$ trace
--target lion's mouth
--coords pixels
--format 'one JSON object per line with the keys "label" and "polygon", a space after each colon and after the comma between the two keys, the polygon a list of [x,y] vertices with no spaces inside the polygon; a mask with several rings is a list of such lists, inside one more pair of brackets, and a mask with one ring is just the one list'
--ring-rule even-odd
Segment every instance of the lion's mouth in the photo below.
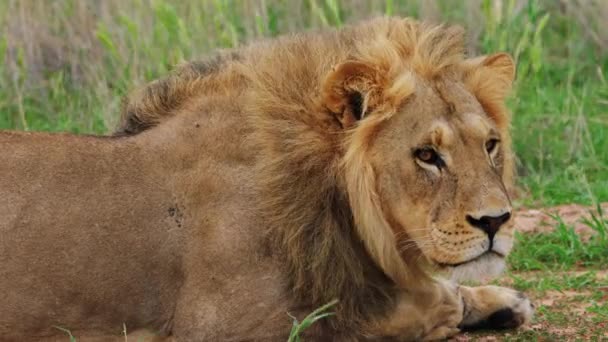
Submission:
{"label": "lion's mouth", "polygon": [[454,263],[446,263],[436,262],[437,265],[443,268],[452,267],[456,267],[473,262],[477,261],[485,257],[490,256],[496,256],[502,258],[506,257],[505,256],[505,255],[501,253],[494,250],[488,250],[472,258],[462,262]]}
{"label": "lion's mouth", "polygon": [[505,268],[505,255],[492,249],[464,262],[449,264],[451,263],[445,263],[441,264],[443,270],[447,272],[448,277],[453,281],[460,282],[467,281],[486,282],[502,274]]}

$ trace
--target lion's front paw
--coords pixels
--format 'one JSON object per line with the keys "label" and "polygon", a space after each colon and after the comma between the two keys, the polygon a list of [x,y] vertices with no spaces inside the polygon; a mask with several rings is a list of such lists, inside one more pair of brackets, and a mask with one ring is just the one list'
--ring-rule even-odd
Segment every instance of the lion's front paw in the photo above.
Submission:
{"label": "lion's front paw", "polygon": [[434,325],[427,328],[430,328],[422,338],[423,341],[431,341],[442,340],[454,336],[460,332],[458,325],[462,320],[463,307],[459,297],[458,300],[460,302],[456,304],[452,302],[445,305],[440,305],[435,313],[437,320]]}
{"label": "lion's front paw", "polygon": [[459,327],[463,330],[490,329],[509,329],[518,327],[531,321],[534,311],[534,307],[525,294],[512,289],[495,286],[482,286],[484,287],[468,288],[462,290],[465,303],[465,313],[464,318]]}
{"label": "lion's front paw", "polygon": [[433,330],[423,338],[423,341],[432,341],[443,340],[450,337],[457,335],[460,331],[461,330],[455,327],[444,326],[440,326],[442,327],[438,327]]}

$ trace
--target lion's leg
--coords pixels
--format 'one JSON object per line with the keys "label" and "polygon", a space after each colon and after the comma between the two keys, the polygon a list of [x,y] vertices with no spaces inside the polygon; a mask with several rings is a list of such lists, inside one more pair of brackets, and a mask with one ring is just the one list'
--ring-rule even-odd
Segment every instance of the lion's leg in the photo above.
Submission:
{"label": "lion's leg", "polygon": [[458,325],[463,319],[464,303],[459,293],[457,285],[442,281],[438,281],[427,286],[423,289],[405,291],[398,296],[396,306],[392,312],[382,320],[373,323],[364,334],[379,337],[392,337],[401,341],[423,340],[423,341],[443,339],[455,335],[460,332]]}
{"label": "lion's leg", "polygon": [[438,281],[433,286],[429,286],[423,290],[405,292],[400,295],[396,306],[392,313],[382,320],[377,322],[368,330],[369,334],[384,337],[397,337],[405,341],[414,340],[430,341],[443,339],[457,334],[462,330],[481,328],[495,329],[514,328],[530,321],[533,314],[533,307],[527,297],[520,292],[507,288],[495,286],[487,286],[473,287],[459,286],[446,281]]}
{"label": "lion's leg", "polygon": [[[193,276],[184,285],[181,298],[178,300],[173,318],[172,334],[173,342],[206,341],[266,341],[271,342],[278,341],[283,342],[287,340],[292,324],[292,320],[288,314],[299,314],[289,310],[288,301],[281,295],[281,283],[271,276],[271,271],[259,271],[258,277],[250,276],[241,280],[226,280],[222,292],[214,291],[205,281]],[[215,279],[221,279],[219,274]]]}
{"label": "lion's leg", "polygon": [[460,286],[459,291],[465,303],[464,316],[459,328],[463,330],[486,329],[502,329],[515,328],[529,322],[534,314],[534,307],[528,298],[522,293],[512,289],[498,286],[488,286],[472,287]]}

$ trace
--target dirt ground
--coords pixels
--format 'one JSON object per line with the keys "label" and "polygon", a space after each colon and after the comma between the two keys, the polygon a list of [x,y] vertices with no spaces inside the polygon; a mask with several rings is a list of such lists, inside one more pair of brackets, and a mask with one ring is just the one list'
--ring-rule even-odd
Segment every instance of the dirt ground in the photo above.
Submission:
{"label": "dirt ground", "polygon": [[[576,232],[583,236],[588,236],[594,231],[583,221],[590,218],[590,210],[596,211],[594,208],[577,204],[567,204],[549,208],[539,209],[532,209],[520,208],[515,216],[515,226],[518,231],[526,233],[538,233],[551,231],[555,226],[555,221],[554,217],[559,217],[566,224],[574,227]],[[600,205],[604,213],[608,213],[608,202]]]}

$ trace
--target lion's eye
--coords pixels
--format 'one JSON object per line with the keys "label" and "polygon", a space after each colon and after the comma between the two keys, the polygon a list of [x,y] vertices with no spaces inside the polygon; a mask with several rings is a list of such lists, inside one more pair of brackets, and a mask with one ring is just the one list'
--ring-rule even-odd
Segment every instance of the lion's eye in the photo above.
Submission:
{"label": "lion's eye", "polygon": [[490,154],[495,151],[496,148],[499,142],[499,140],[497,139],[491,139],[487,141],[485,145],[486,151]]}
{"label": "lion's eye", "polygon": [[415,157],[422,162],[433,165],[437,166],[439,168],[443,167],[445,165],[443,161],[436,151],[434,149],[430,148],[426,147],[428,148],[423,148],[415,150]]}

